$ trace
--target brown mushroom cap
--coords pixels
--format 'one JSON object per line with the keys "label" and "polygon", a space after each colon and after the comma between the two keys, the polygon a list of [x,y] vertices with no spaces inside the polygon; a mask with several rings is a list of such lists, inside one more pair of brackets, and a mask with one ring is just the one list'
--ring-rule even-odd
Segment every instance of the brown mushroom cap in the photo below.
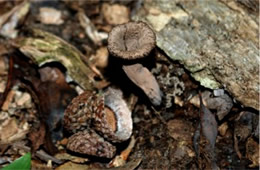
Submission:
{"label": "brown mushroom cap", "polygon": [[108,41],[108,49],[110,53],[114,56],[119,57],[125,59],[134,59],[141,58],[147,56],[150,52],[155,46],[156,38],[155,34],[153,31],[146,23],[142,22],[128,22],[128,23],[120,25],[117,26],[113,28],[109,34]]}

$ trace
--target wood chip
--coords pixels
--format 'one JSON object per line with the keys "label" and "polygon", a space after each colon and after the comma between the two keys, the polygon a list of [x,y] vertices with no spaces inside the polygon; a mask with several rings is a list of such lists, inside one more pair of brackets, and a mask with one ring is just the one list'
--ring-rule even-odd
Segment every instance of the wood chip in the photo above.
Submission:
{"label": "wood chip", "polygon": [[3,111],[7,111],[9,107],[9,105],[13,99],[15,94],[15,91],[14,90],[10,90],[10,92],[9,92],[3,105],[2,104],[2,109]]}
{"label": "wood chip", "polygon": [[46,24],[59,25],[63,23],[64,22],[61,17],[62,17],[62,15],[61,11],[57,10],[53,8],[46,7],[42,7],[41,9],[40,7],[39,19],[41,23]]}
{"label": "wood chip", "polygon": [[19,99],[18,98],[16,102],[17,106],[24,106],[25,104],[26,103],[31,102],[31,97],[29,93],[23,93],[21,97]]}

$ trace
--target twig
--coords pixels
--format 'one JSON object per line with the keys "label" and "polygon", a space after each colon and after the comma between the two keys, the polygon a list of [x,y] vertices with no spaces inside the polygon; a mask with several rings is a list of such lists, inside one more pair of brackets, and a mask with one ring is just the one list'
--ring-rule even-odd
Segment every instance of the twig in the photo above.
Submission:
{"label": "twig", "polygon": [[[42,160],[48,162],[50,160],[57,164],[61,164],[64,162],[48,154],[45,151],[41,150],[40,150],[35,152],[35,156],[36,156]],[[32,150],[27,146],[26,146],[18,144],[14,144],[13,146],[19,149],[21,149],[27,152],[29,152]]]}
{"label": "twig", "polygon": [[4,92],[0,97],[0,108],[2,108],[2,106],[8,94],[8,93],[10,90],[12,86],[13,82],[13,59],[12,55],[9,55],[9,64],[8,77],[7,84]]}

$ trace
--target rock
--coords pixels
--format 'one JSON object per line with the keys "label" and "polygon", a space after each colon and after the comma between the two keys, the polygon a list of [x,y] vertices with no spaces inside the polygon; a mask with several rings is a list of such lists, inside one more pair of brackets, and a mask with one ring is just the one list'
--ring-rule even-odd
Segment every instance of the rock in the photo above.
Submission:
{"label": "rock", "polygon": [[64,21],[62,19],[62,15],[61,11],[57,10],[54,8],[42,7],[41,9],[40,7],[39,19],[41,23],[46,24],[59,25],[63,23]]}
{"label": "rock", "polygon": [[245,106],[259,110],[259,59],[259,54],[258,41],[259,37],[258,30],[258,13],[253,11],[248,10],[246,6],[242,6],[234,1],[219,1],[215,0],[209,1],[180,1],[176,0],[163,3],[159,1],[144,1],[143,6],[132,19],[137,20],[141,20],[147,23],[156,31],[157,39],[157,46],[163,50],[172,60],[178,60],[186,69],[190,71],[192,76],[203,86],[212,89],[216,89],[223,88],[229,92],[234,98]]}
{"label": "rock", "polygon": [[102,9],[101,9],[105,19],[108,24],[114,24],[114,25],[127,23],[129,20],[129,9],[125,6],[116,4],[112,5],[107,4],[109,3],[106,3],[102,4]]}

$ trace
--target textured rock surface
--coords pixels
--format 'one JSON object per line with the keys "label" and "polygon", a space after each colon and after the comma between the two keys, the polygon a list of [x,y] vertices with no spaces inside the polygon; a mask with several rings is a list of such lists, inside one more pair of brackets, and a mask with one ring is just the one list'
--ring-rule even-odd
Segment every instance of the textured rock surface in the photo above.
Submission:
{"label": "textured rock surface", "polygon": [[157,36],[157,46],[161,48],[172,60],[177,60],[181,63],[191,72],[192,76],[204,86],[212,89],[225,88],[233,97],[244,105],[259,110],[259,51],[258,14],[259,10],[258,5],[250,5],[235,1],[219,1],[215,0],[207,1],[203,0],[189,1],[168,0],[168,2],[162,3],[159,1],[144,1],[143,7],[134,15],[132,19],[137,20],[141,20],[148,23],[156,32]]}

